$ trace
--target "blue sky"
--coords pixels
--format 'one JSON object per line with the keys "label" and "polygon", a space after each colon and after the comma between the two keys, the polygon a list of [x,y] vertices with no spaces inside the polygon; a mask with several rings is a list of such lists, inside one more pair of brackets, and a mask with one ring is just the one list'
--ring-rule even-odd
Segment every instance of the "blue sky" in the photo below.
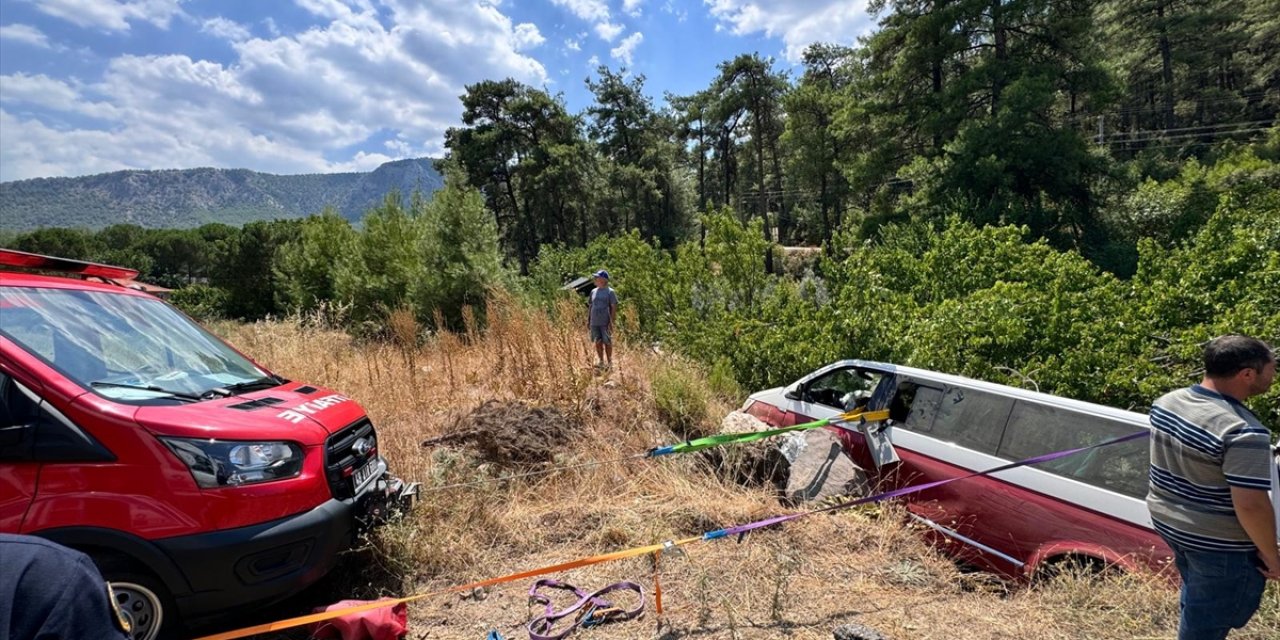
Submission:
{"label": "blue sky", "polygon": [[459,123],[463,86],[482,80],[511,77],[564,96],[571,111],[580,112],[591,102],[583,81],[601,64],[647,76],[646,91],[660,103],[665,92],[687,94],[707,86],[720,62],[749,51],[775,58],[781,69],[793,69],[806,45],[818,41],[851,43],[873,25],[863,0],[163,0],[0,0],[0,180],[83,175],[125,169],[240,167],[280,174],[367,170],[397,158],[441,155],[444,130]]}

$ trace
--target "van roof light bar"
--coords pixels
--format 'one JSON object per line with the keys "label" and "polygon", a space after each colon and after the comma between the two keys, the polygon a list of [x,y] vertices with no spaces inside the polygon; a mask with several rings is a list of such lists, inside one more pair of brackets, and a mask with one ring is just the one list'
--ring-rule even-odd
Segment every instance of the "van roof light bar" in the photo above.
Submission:
{"label": "van roof light bar", "polygon": [[114,266],[43,255],[8,249],[0,248],[0,266],[4,266],[78,274],[84,277],[96,277],[110,279],[132,280],[140,274],[137,270]]}

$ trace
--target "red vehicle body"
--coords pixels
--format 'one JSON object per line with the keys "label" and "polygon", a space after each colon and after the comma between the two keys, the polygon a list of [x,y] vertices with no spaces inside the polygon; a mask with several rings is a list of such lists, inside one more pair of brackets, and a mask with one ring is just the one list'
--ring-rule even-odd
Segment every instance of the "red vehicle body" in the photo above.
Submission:
{"label": "red vehicle body", "polygon": [[104,283],[0,270],[0,519],[0,532],[37,535],[88,553],[102,569],[134,623],[136,638],[174,634],[180,618],[193,619],[281,600],[322,577],[353,542],[355,531],[408,500],[413,490],[391,475],[377,448],[376,432],[358,403],[327,389],[282,379],[243,356],[162,301],[110,282],[127,271],[0,250],[0,264],[70,271],[101,277]]}
{"label": "red vehicle body", "polygon": [[[888,364],[850,360],[827,365],[790,386],[753,394],[743,409],[771,425],[788,426],[833,416],[857,406],[890,410],[891,420],[855,428],[831,427],[852,459],[869,473],[880,491],[952,478],[1042,454],[1092,444],[1150,428],[1145,415],[946,374]],[[1167,571],[1172,553],[1152,528],[1145,504],[1147,443],[1145,438],[1041,464],[950,483],[905,497],[909,517],[927,526],[929,538],[961,561],[1016,579],[1028,579],[1042,568],[1063,560],[1135,570]]]}

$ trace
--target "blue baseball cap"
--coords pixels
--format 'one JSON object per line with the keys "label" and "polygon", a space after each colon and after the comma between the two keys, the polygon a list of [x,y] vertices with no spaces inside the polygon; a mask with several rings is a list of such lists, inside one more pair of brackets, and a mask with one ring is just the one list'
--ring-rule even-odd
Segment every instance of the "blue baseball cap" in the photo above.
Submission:
{"label": "blue baseball cap", "polygon": [[609,274],[606,270],[602,269],[594,273],[592,277],[608,279],[610,278]]}

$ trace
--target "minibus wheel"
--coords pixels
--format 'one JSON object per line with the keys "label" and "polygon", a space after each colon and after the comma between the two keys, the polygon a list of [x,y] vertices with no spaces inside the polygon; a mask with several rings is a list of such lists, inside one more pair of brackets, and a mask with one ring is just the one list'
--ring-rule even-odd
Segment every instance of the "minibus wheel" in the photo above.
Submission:
{"label": "minibus wheel", "polygon": [[179,626],[178,617],[168,590],[156,576],[117,556],[94,557],[95,562],[111,588],[117,610],[129,624],[131,640],[164,640],[177,637]]}
{"label": "minibus wheel", "polygon": [[1119,567],[1107,564],[1104,560],[1096,557],[1078,554],[1068,554],[1047,559],[1041,562],[1032,577],[1032,583],[1042,585],[1052,582],[1062,576],[1069,576],[1079,579],[1089,579],[1105,577],[1122,571]]}

